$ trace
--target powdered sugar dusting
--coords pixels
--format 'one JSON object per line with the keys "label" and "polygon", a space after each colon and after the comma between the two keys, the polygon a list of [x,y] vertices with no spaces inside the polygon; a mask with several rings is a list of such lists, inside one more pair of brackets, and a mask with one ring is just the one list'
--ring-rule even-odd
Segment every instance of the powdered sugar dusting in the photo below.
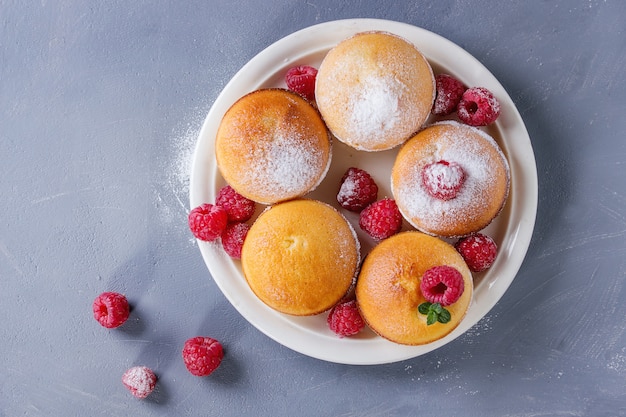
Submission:
{"label": "powdered sugar dusting", "polygon": [[[167,159],[162,160],[161,174],[165,176],[160,183],[165,186],[165,195],[156,190],[156,202],[162,221],[167,224],[180,222],[189,212],[189,205],[188,201],[189,195],[190,176],[194,152],[205,110],[199,109],[188,122],[175,130],[168,144],[168,152],[164,153]],[[192,236],[191,241],[196,242]]]}
{"label": "powdered sugar dusting", "polygon": [[[487,152],[481,142],[475,140],[472,136],[460,134],[455,130],[449,130],[442,135],[432,151],[430,158],[412,162],[413,165],[408,175],[401,176],[394,186],[394,195],[409,221],[417,228],[430,233],[447,229],[460,222],[473,222],[489,209],[491,193],[497,178],[498,172],[490,169],[494,164],[500,164],[500,161],[495,161],[491,153]],[[441,200],[430,195],[424,186],[422,178],[422,172],[425,165],[440,160],[458,163],[465,172],[465,180],[454,199],[448,200]],[[480,134],[499,150],[494,140],[486,134]],[[506,161],[500,150],[499,154],[506,167]],[[440,122],[436,124],[457,124],[454,122]]]}
{"label": "powdered sugar dusting", "polygon": [[407,93],[406,86],[393,77],[371,76],[362,81],[362,89],[358,89],[353,92],[353,96],[350,100],[353,104],[348,122],[351,130],[358,133],[359,141],[363,147],[385,140],[385,136],[396,127],[401,116],[399,100],[402,95]]}
{"label": "powdered sugar dusting", "polygon": [[274,137],[267,139],[267,146],[257,147],[248,155],[247,164],[250,170],[243,180],[246,187],[256,188],[258,194],[267,195],[281,195],[291,197],[298,195],[316,186],[324,175],[319,174],[320,180],[312,184],[321,168],[328,169],[329,162],[324,160],[324,155],[300,132],[286,125],[282,130],[276,131]]}
{"label": "powdered sugar dusting", "polygon": [[422,171],[422,180],[428,192],[433,196],[444,200],[448,200],[455,197],[458,191],[461,187],[465,179],[465,174],[461,166],[455,162],[440,161],[426,165]]}
{"label": "powdered sugar dusting", "polygon": [[152,370],[144,366],[137,366],[129,369],[125,372],[122,378],[123,383],[131,392],[136,398],[145,398],[153,391],[156,382],[156,378]]}

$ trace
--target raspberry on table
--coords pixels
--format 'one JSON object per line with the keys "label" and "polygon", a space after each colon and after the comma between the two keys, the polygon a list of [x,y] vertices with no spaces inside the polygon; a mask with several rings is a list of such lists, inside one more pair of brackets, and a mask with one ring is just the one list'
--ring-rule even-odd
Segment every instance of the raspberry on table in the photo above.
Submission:
{"label": "raspberry on table", "polygon": [[385,198],[371,204],[361,211],[359,221],[359,226],[373,238],[376,240],[382,240],[391,236],[399,232],[402,226],[402,216],[395,201],[389,198]]}
{"label": "raspberry on table", "polygon": [[491,91],[483,87],[472,87],[465,91],[457,107],[457,115],[462,122],[472,126],[485,126],[494,122],[500,114],[500,104]]}
{"label": "raspberry on table", "polygon": [[186,367],[190,373],[196,376],[207,376],[217,369],[221,363],[224,354],[222,346],[219,341],[209,337],[198,336],[188,339],[185,343],[182,352],[182,356]]}
{"label": "raspberry on table", "polygon": [[226,185],[219,190],[216,198],[215,205],[222,207],[226,210],[229,222],[244,222],[248,220],[253,216],[256,206],[255,202],[243,196],[233,189],[230,185]]}
{"label": "raspberry on table", "polygon": [[491,267],[497,257],[498,249],[494,240],[490,237],[481,233],[476,233],[467,237],[462,238],[455,243],[455,247],[462,256],[472,272],[481,272]]}
{"label": "raspberry on table", "polygon": [[151,369],[145,366],[136,366],[127,370],[122,377],[122,383],[131,393],[134,397],[141,399],[146,398],[154,389],[157,381],[157,377]]}
{"label": "raspberry on table", "polygon": [[456,197],[464,182],[466,177],[465,171],[458,163],[442,160],[425,165],[422,171],[422,183],[429,194],[434,197],[443,200],[450,200]]}
{"label": "raspberry on table", "polygon": [[129,304],[125,296],[122,294],[114,292],[104,292],[95,298],[92,306],[94,317],[104,328],[115,328],[121,326],[128,319],[130,312]]}
{"label": "raspberry on table", "polygon": [[223,208],[219,206],[206,203],[191,210],[188,216],[189,227],[194,236],[199,239],[205,241],[213,241],[221,236],[227,225],[228,219],[227,211]]}
{"label": "raspberry on table", "polygon": [[459,299],[464,291],[464,282],[462,274],[456,268],[446,265],[440,265],[428,269],[423,275],[420,284],[420,290],[427,301],[431,303],[437,303],[443,306],[451,305]]}
{"label": "raspberry on table", "polygon": [[457,108],[462,96],[466,89],[465,85],[459,80],[448,74],[439,74],[435,77],[436,89],[436,97],[433,104],[432,113],[437,116],[445,116],[453,113]]}
{"label": "raspberry on table", "polygon": [[285,75],[285,81],[289,90],[299,94],[308,100],[311,101],[315,100],[315,83],[318,70],[316,68],[306,65],[302,65],[289,68]]}
{"label": "raspberry on table", "polygon": [[226,253],[231,257],[235,259],[241,259],[241,253],[244,242],[250,227],[247,223],[234,223],[227,226],[221,237],[222,245]]}
{"label": "raspberry on table", "polygon": [[331,309],[328,315],[327,320],[329,328],[341,338],[352,336],[360,332],[365,327],[365,323],[359,311],[355,300],[350,300],[348,301],[340,302]]}
{"label": "raspberry on table", "polygon": [[337,195],[337,201],[343,208],[357,213],[370,204],[376,201],[378,193],[378,187],[376,183],[369,173],[362,169],[354,167],[350,167],[342,177],[339,191]]}

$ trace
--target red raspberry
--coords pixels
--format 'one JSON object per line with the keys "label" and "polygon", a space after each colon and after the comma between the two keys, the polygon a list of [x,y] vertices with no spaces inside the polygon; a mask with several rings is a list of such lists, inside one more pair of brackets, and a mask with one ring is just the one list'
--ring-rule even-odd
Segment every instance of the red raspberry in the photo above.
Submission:
{"label": "red raspberry", "polygon": [[498,249],[494,240],[490,237],[481,233],[477,233],[461,239],[455,244],[457,251],[461,254],[471,271],[476,272],[481,272],[491,267],[497,256]]}
{"label": "red raspberry", "polygon": [[206,376],[212,373],[220,364],[224,355],[222,346],[219,341],[209,337],[195,337],[187,340],[184,345],[182,352],[182,356],[186,367],[190,373],[196,376]]}
{"label": "red raspberry", "polygon": [[223,247],[227,254],[233,258],[237,259],[241,259],[241,253],[244,241],[250,228],[250,226],[246,223],[236,223],[228,225],[221,237]]}
{"label": "red raspberry", "polygon": [[485,126],[495,121],[498,117],[500,113],[500,103],[488,89],[481,87],[472,87],[465,91],[457,107],[457,114],[460,120],[465,123],[472,126]]}
{"label": "red raspberry", "polygon": [[465,85],[460,81],[448,74],[439,74],[435,77],[436,87],[436,98],[432,110],[433,115],[444,116],[451,114],[456,110],[457,106],[460,101],[462,96],[466,89]]}
{"label": "red raspberry", "polygon": [[141,399],[145,398],[153,391],[156,384],[157,378],[153,371],[149,368],[144,366],[136,366],[127,370],[122,377],[122,382],[134,397]]}
{"label": "red raspberry", "polygon": [[256,207],[255,202],[243,196],[237,192],[229,185],[228,185],[221,188],[218,193],[215,204],[225,209],[227,213],[229,222],[244,222],[250,219],[254,213]]}
{"label": "red raspberry", "polygon": [[425,165],[422,171],[422,183],[429,194],[433,197],[443,200],[449,200],[456,197],[465,180],[465,172],[461,166],[455,162],[450,162],[441,160]]}
{"label": "red raspberry", "polygon": [[92,306],[94,317],[103,327],[110,328],[115,328],[120,326],[128,319],[130,312],[129,303],[124,295],[114,292],[105,292],[96,297]]}
{"label": "red raspberry", "polygon": [[351,211],[358,212],[370,204],[377,200],[378,187],[373,178],[364,170],[354,167],[350,167],[342,177],[339,191],[337,195],[337,200],[342,207]]}
{"label": "red raspberry", "polygon": [[308,100],[313,101],[315,98],[315,83],[318,70],[313,67],[305,65],[293,67],[286,72],[285,81],[287,85],[288,89],[299,94]]}
{"label": "red raspberry", "polygon": [[191,210],[188,217],[188,221],[190,229],[195,237],[204,241],[212,241],[218,238],[226,228],[228,219],[227,211],[222,207],[210,204],[203,204]]}
{"label": "red raspberry", "polygon": [[329,313],[327,319],[328,327],[340,337],[352,336],[360,332],[365,326],[365,322],[360,314],[355,300],[348,300],[350,301],[341,302],[333,307]]}
{"label": "red raspberry", "polygon": [[462,274],[458,270],[453,267],[445,265],[433,267],[427,270],[422,277],[420,285],[420,289],[426,300],[432,303],[438,303],[443,306],[447,306],[452,304],[458,300],[464,291],[464,282]]}
{"label": "red raspberry", "polygon": [[376,240],[381,240],[389,237],[399,232],[402,226],[402,216],[395,201],[386,197],[369,205],[361,212],[359,222],[360,227]]}

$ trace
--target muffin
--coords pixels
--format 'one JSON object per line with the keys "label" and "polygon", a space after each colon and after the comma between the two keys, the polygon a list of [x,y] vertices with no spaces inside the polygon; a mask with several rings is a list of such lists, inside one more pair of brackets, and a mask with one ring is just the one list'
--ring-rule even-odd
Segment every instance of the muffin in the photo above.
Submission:
{"label": "muffin", "polygon": [[241,260],[244,275],[251,289],[261,301],[279,312],[299,316],[314,315],[328,310],[341,300],[349,291],[353,285],[360,260],[360,246],[354,230],[345,218],[333,207],[320,201],[305,199],[298,199],[274,205],[262,212],[250,229],[243,245]]}
{"label": "muffin", "polygon": [[380,151],[390,149],[404,142],[422,126],[430,115],[436,92],[432,68],[420,51],[410,42],[394,34],[378,31],[359,33],[341,42],[329,51],[320,66],[317,74],[315,94],[319,110],[329,129],[337,139],[358,150],[369,151]]}
{"label": "muffin", "polygon": [[[362,316],[371,329],[380,336],[396,343],[408,345],[419,345],[433,342],[449,334],[461,322],[471,302],[473,293],[473,283],[471,273],[460,254],[448,243],[438,238],[416,231],[406,231],[393,236],[381,242],[365,258],[359,274],[355,290],[357,303]],[[427,316],[418,311],[418,307],[427,300],[419,289],[422,277],[427,270],[437,266],[449,266],[459,271],[463,278],[464,289],[457,301],[445,308],[450,312],[450,322],[427,324]]]}
{"label": "muffin", "polygon": [[331,139],[325,124],[317,110],[306,100],[295,93],[282,89],[261,89],[248,94],[236,101],[226,112],[218,128],[215,144],[217,165],[223,177],[238,193],[258,203],[271,204],[303,196],[317,187],[327,173],[331,160]]}
{"label": "muffin", "polygon": [[461,237],[483,229],[501,212],[508,196],[510,180],[509,165],[502,151],[492,137],[482,130],[453,121],[442,121],[425,128],[404,144],[400,150],[392,167],[391,180],[392,193],[401,212],[407,221],[417,229],[428,234],[444,237]]}

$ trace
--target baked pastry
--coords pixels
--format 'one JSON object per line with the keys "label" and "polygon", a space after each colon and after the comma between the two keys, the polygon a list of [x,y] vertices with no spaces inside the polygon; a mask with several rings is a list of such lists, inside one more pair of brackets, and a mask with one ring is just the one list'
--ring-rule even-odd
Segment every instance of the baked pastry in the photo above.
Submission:
{"label": "baked pastry", "polygon": [[360,246],[354,230],[345,218],[333,207],[320,201],[305,199],[298,199],[274,205],[262,212],[249,230],[242,249],[241,261],[244,275],[250,287],[260,300],[272,308],[280,312],[300,316],[318,314],[331,308],[347,294],[353,285],[360,260]]}
{"label": "baked pastry", "polygon": [[[358,277],[355,293],[358,306],[362,316],[371,329],[380,336],[394,342],[409,345],[420,345],[435,341],[447,335],[458,325],[465,315],[472,299],[473,289],[472,275],[460,254],[448,243],[438,238],[416,231],[405,231],[380,242],[365,258]],[[427,316],[418,311],[418,307],[427,300],[420,290],[420,282],[425,272],[431,268],[444,265],[455,268],[462,275],[464,289],[457,301],[445,308],[450,312],[450,322],[427,324]]]}
{"label": "baked pastry", "polygon": [[458,237],[468,235],[484,228],[500,213],[505,204],[509,190],[510,178],[509,165],[501,149],[492,137],[482,130],[453,121],[442,121],[425,128],[408,141],[400,150],[392,167],[391,180],[392,193],[401,212],[407,221],[417,229],[426,233],[443,237]]}
{"label": "baked pastry", "polygon": [[218,128],[215,144],[217,165],[224,179],[240,194],[254,201],[265,204],[270,204],[303,196],[317,187],[327,173],[331,159],[331,140],[327,129],[317,110],[306,100],[295,93],[282,89],[261,89],[248,94],[236,101],[226,112]]}
{"label": "baked pastry", "polygon": [[359,33],[341,42],[329,51],[320,66],[317,75],[315,93],[318,108],[329,129],[337,139],[359,150],[368,151],[380,151],[392,148],[404,142],[422,126],[430,115],[436,92],[432,68],[420,51],[410,42],[394,34],[378,31]]}

